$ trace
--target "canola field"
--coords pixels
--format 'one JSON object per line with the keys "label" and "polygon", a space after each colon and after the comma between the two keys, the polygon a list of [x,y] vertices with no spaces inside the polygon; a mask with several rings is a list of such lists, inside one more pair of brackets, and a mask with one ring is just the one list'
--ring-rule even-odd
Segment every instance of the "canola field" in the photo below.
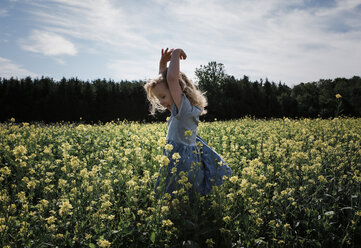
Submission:
{"label": "canola field", "polygon": [[184,177],[176,198],[171,199],[166,195],[158,200],[155,196],[154,187],[160,166],[167,166],[168,160],[162,155],[167,128],[167,123],[145,124],[126,122],[113,122],[95,125],[61,123],[50,125],[9,122],[0,124],[0,247],[259,247],[355,247],[361,243],[361,120],[353,118],[315,119],[287,119],[261,120],[245,118],[232,121],[200,122],[198,134],[221,155],[233,170],[233,174],[219,187],[214,187],[211,194],[206,196],[191,195],[187,193],[191,186]]}

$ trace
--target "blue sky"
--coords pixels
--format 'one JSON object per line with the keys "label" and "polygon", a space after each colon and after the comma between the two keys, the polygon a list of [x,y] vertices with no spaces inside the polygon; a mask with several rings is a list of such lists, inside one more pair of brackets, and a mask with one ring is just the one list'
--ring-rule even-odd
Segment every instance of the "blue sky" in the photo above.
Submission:
{"label": "blue sky", "polygon": [[77,77],[82,80],[92,80],[102,78],[116,80],[142,80],[151,78],[157,75],[161,48],[183,48],[189,57],[181,63],[181,69],[193,79],[195,69],[212,61],[224,64],[226,73],[241,79],[245,74],[253,81],[267,78],[271,81],[284,83],[290,86],[304,82],[308,82],[339,77],[350,77],[361,74],[361,0],[258,0],[181,0],[177,1],[161,0],[125,0],[0,0],[0,77],[36,77],[47,76],[55,79]]}

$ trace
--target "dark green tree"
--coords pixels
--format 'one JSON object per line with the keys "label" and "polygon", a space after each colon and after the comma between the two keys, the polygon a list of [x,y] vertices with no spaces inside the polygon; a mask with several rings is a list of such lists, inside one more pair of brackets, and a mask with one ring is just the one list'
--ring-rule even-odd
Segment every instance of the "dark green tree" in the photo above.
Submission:
{"label": "dark green tree", "polygon": [[200,68],[196,68],[195,73],[198,79],[197,83],[200,90],[206,93],[208,100],[208,110],[207,119],[212,119],[216,118],[218,114],[222,112],[222,106],[220,103],[221,98],[224,91],[223,87],[225,83],[226,79],[226,75],[223,64],[212,61],[205,66],[201,65]]}

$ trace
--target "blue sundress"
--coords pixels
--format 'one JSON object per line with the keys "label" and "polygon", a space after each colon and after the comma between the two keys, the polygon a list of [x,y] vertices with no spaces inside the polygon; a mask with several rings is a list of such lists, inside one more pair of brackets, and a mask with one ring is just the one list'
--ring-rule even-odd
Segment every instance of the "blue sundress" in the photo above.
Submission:
{"label": "blue sundress", "polygon": [[188,180],[193,186],[194,189],[202,195],[206,195],[210,193],[213,185],[220,186],[223,182],[223,176],[229,177],[233,171],[230,168],[217,152],[212,149],[206,142],[197,135],[197,128],[199,121],[199,117],[202,111],[201,108],[192,105],[184,93],[183,93],[179,110],[173,102],[171,115],[168,121],[168,131],[166,139],[168,144],[173,146],[172,150],[163,149],[163,154],[167,156],[170,162],[167,166],[160,168],[158,178],[155,187],[155,191],[158,196],[164,193],[168,193],[173,197],[173,192],[179,189],[179,181],[183,176],[187,176]]}

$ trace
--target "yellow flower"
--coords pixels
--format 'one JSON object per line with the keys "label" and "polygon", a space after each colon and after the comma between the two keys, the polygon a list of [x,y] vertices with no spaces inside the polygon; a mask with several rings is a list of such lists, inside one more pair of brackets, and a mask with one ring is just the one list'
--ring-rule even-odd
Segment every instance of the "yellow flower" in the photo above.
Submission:
{"label": "yellow flower", "polygon": [[165,147],[166,150],[169,151],[173,150],[173,145],[171,144],[166,144]]}
{"label": "yellow flower", "polygon": [[327,179],[322,175],[320,175],[319,177],[318,175],[318,180],[322,183],[327,183]]}
{"label": "yellow flower", "polygon": [[162,167],[163,165],[166,166],[168,165],[170,161],[168,157],[164,156],[163,155],[163,159],[161,165]]}
{"label": "yellow flower", "polygon": [[68,199],[64,199],[66,200],[63,200],[61,206],[60,204],[59,215],[62,216],[67,214],[72,215],[71,209],[73,208],[71,204],[70,204]]}
{"label": "yellow flower", "polygon": [[136,182],[132,179],[130,180],[126,183],[128,187],[134,187],[136,184]]}
{"label": "yellow flower", "polygon": [[112,244],[108,241],[104,239],[100,239],[102,240],[98,240],[97,245],[98,243],[99,247],[103,248],[108,247],[112,246],[110,245]]}
{"label": "yellow flower", "polygon": [[[58,237],[59,239],[64,237],[64,235],[59,233],[59,234],[56,235],[57,239]],[[51,225],[55,227],[52,228],[52,230],[56,230],[55,226],[54,225]]]}
{"label": "yellow flower", "polygon": [[184,136],[191,136],[192,135],[192,131],[190,130],[186,130],[184,134],[186,135]]}
{"label": "yellow flower", "polygon": [[172,155],[172,159],[175,160],[179,160],[181,157],[179,153],[175,153]]}
{"label": "yellow flower", "polygon": [[229,178],[229,181],[235,184],[236,182],[237,184],[238,178],[237,176],[233,176]]}
{"label": "yellow flower", "polygon": [[259,180],[264,182],[265,181],[268,179],[262,174],[259,176]]}
{"label": "yellow flower", "polygon": [[161,208],[161,212],[164,213],[168,212],[169,211],[169,207],[167,206],[162,206]]}
{"label": "yellow flower", "polygon": [[101,208],[103,209],[107,209],[113,205],[110,201],[105,201],[107,202],[102,203]]}
{"label": "yellow flower", "polygon": [[242,188],[243,188],[247,187],[248,183],[248,180],[246,179],[242,179],[241,183],[238,185]]}
{"label": "yellow flower", "polygon": [[0,232],[3,232],[7,230],[9,228],[5,225],[0,225]]}
{"label": "yellow flower", "polygon": [[79,166],[80,162],[78,158],[73,156],[70,160],[70,163],[71,167],[76,168]]}
{"label": "yellow flower", "polygon": [[188,181],[188,177],[186,176],[181,176],[181,177],[178,181],[179,184],[184,184]]}
{"label": "yellow flower", "polygon": [[171,170],[172,175],[173,174],[177,172],[177,167],[173,167]]}
{"label": "yellow flower", "polygon": [[165,137],[161,137],[158,141],[158,146],[163,147],[165,146],[166,142],[166,138]]}
{"label": "yellow flower", "polygon": [[252,214],[256,213],[256,210],[252,209],[248,210],[248,212]]}
{"label": "yellow flower", "polygon": [[336,94],[335,97],[338,99],[343,97],[339,94]]}
{"label": "yellow flower", "polygon": [[[180,202],[179,201],[177,198],[172,200],[172,205],[174,206],[178,206]],[[175,193],[174,192],[176,191],[174,191],[173,190],[173,194],[177,194]]]}
{"label": "yellow flower", "polygon": [[210,247],[214,247],[215,243],[213,240],[214,239],[207,239],[206,242],[207,246]]}
{"label": "yellow flower", "polygon": [[63,188],[68,184],[66,180],[62,179],[59,179],[58,183],[58,187],[61,188]]}
{"label": "yellow flower", "polygon": [[288,193],[288,191],[287,190],[283,190],[282,192],[281,190],[281,195],[287,195]]}
{"label": "yellow flower", "polygon": [[229,193],[228,195],[227,193],[227,198],[231,199],[229,200],[232,201],[234,200],[234,193]]}
{"label": "yellow flower", "polygon": [[52,224],[56,222],[57,219],[53,216],[51,216],[45,219],[48,223],[48,224]]}
{"label": "yellow flower", "polygon": [[80,171],[79,175],[84,178],[86,179],[89,178],[88,172],[86,168],[84,168],[84,169]]}
{"label": "yellow flower", "polygon": [[224,216],[226,217],[223,217],[223,221],[227,223],[232,219],[228,216]]}
{"label": "yellow flower", "polygon": [[44,149],[44,153],[48,154],[52,154],[50,153],[52,152],[51,147],[45,147]]}
{"label": "yellow flower", "polygon": [[130,214],[131,210],[130,212],[130,208],[124,208],[124,212],[127,214]]}
{"label": "yellow flower", "polygon": [[13,154],[16,156],[14,157],[20,157],[26,154],[27,153],[27,149],[22,145],[18,145],[20,146],[16,146],[13,150]]}
{"label": "yellow flower", "polygon": [[162,220],[162,226],[164,227],[168,227],[173,225],[173,222],[171,220],[167,219],[168,220]]}
{"label": "yellow flower", "polygon": [[4,175],[10,175],[11,174],[11,170],[6,166],[0,169],[0,173],[2,173]]}
{"label": "yellow flower", "polygon": [[18,193],[17,196],[22,203],[24,203],[28,200],[27,199],[26,195],[24,191],[22,191]]}
{"label": "yellow flower", "polygon": [[166,166],[168,165],[170,161],[168,157],[163,155],[157,155],[155,159],[157,160],[155,161],[158,161],[161,167]]}
{"label": "yellow flower", "polygon": [[263,224],[263,222],[262,218],[259,218],[259,216],[256,220],[256,224],[259,226]]}
{"label": "yellow flower", "polygon": [[34,189],[36,185],[36,182],[32,181],[29,181],[27,184],[27,188],[30,189]]}

